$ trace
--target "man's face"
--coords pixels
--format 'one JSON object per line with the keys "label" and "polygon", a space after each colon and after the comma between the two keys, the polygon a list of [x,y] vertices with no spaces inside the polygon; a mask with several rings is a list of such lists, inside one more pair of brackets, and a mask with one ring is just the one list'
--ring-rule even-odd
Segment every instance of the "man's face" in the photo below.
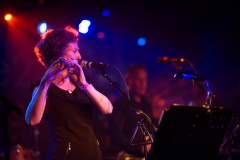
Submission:
{"label": "man's face", "polygon": [[132,73],[127,80],[127,82],[128,88],[130,93],[138,95],[144,95],[146,91],[147,87],[147,74],[146,70],[142,69],[138,69],[133,73]]}

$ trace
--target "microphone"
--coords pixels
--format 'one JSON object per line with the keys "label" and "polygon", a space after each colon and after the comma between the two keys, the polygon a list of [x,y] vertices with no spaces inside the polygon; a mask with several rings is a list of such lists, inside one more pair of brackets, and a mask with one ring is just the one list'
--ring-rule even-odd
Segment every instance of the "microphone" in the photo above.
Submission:
{"label": "microphone", "polygon": [[91,62],[84,60],[79,60],[78,62],[82,68],[95,68],[102,69],[111,67],[111,65],[102,63],[103,62],[97,63],[99,62]]}
{"label": "microphone", "polygon": [[173,63],[186,62],[187,60],[183,58],[169,58],[166,56],[162,57],[158,57],[157,60],[158,63],[172,62]]}
{"label": "microphone", "polygon": [[204,82],[206,80],[202,75],[196,74],[188,74],[180,72],[179,72],[174,75],[175,79],[177,76],[177,78],[181,78],[189,80],[194,80]]}
{"label": "microphone", "polygon": [[[111,67],[111,65],[102,63],[101,62],[99,63],[95,62],[91,62],[84,60],[79,60],[78,63],[82,68],[96,68],[101,69]],[[60,63],[66,62],[66,61],[62,56],[59,60]],[[65,68],[70,66],[70,62],[69,64],[67,63],[65,67]]]}

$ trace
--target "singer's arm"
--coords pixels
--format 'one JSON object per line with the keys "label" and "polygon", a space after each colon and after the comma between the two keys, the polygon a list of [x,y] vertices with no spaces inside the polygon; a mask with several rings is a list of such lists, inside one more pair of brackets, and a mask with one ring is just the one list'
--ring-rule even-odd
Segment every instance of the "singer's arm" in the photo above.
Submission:
{"label": "singer's arm", "polygon": [[104,114],[108,114],[112,113],[113,107],[111,103],[108,98],[94,88],[92,84],[88,85],[87,80],[86,82],[85,76],[83,72],[82,68],[78,63],[78,61],[74,60],[71,61],[72,64],[70,68],[69,72],[72,78],[78,86],[79,87],[85,91],[92,100],[95,105],[96,106],[98,110]]}
{"label": "singer's arm", "polygon": [[113,107],[111,103],[108,98],[94,88],[92,84],[91,84],[85,89],[84,89],[85,91],[88,95],[93,101],[96,107],[104,114],[108,114],[112,113]]}
{"label": "singer's arm", "polygon": [[64,69],[63,68],[65,65],[65,63],[60,63],[58,59],[57,61],[56,61],[52,64],[46,72],[41,80],[39,87],[35,87],[34,92],[33,90],[32,98],[27,108],[25,116],[25,121],[30,125],[34,125],[38,124],[41,120],[45,109],[47,97],[47,92],[49,87],[52,82],[58,82],[60,81],[67,76],[68,76],[68,67]]}
{"label": "singer's arm", "polygon": [[35,125],[39,123],[41,121],[46,104],[47,95],[47,91],[49,87],[49,84],[40,84],[40,86],[35,88],[32,95],[32,99],[29,104],[26,111],[25,117],[25,121],[30,125]]}

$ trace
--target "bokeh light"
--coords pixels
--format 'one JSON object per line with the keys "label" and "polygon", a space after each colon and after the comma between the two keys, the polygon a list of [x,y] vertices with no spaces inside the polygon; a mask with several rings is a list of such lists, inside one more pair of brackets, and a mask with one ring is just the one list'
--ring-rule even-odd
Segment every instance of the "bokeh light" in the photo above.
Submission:
{"label": "bokeh light", "polygon": [[10,14],[6,14],[5,16],[5,20],[8,21],[12,19],[12,15]]}
{"label": "bokeh light", "polygon": [[146,43],[146,39],[144,37],[140,37],[137,42],[139,46],[144,46]]}
{"label": "bokeh light", "polygon": [[110,11],[108,10],[104,10],[102,13],[103,16],[109,16],[110,15]]}
{"label": "bokeh light", "polygon": [[98,32],[97,37],[100,39],[104,38],[105,36],[104,32]]}
{"label": "bokeh light", "polygon": [[80,24],[79,25],[79,32],[85,34],[89,31],[89,26],[90,28],[91,22],[88,20],[82,20]]}
{"label": "bokeh light", "polygon": [[45,22],[40,23],[38,26],[38,30],[40,34],[41,32],[41,34],[47,31],[47,23]]}

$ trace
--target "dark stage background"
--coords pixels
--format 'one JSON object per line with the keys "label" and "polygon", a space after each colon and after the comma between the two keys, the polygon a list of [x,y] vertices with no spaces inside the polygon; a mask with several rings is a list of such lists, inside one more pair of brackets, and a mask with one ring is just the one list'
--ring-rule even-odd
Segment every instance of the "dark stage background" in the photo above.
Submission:
{"label": "dark stage background", "polygon": [[[159,103],[163,107],[168,107],[173,103],[187,104],[202,106],[206,97],[206,93],[190,81],[172,77],[177,71],[171,63],[159,64],[157,60],[157,56],[182,57],[191,61],[199,73],[204,76],[212,85],[213,92],[217,100],[223,107],[233,109],[235,115],[240,119],[240,61],[239,57],[240,45],[239,4],[235,1],[230,1],[213,3],[200,1],[182,2],[160,1],[156,2],[138,1],[89,1],[82,2],[75,0],[23,0],[19,1],[9,0],[1,1],[0,8],[1,15],[0,36],[0,93],[12,102],[25,111],[31,97],[28,87],[31,82],[42,77],[46,69],[37,62],[33,49],[39,38],[37,27],[39,23],[43,21],[47,22],[49,28],[64,28],[67,24],[77,28],[80,21],[85,18],[89,18],[92,22],[93,27],[89,35],[81,35],[79,45],[83,59],[98,62],[110,63],[120,69],[123,74],[127,67],[134,63],[140,63],[146,66],[149,73],[149,83],[146,95],[150,102]],[[35,148],[34,133],[34,128],[27,125],[24,120],[24,116],[19,116],[13,113],[9,115],[11,146],[19,144],[27,148]],[[91,81],[97,89],[113,100],[119,94],[114,88],[100,73],[97,69],[84,71],[91,76]],[[108,124],[104,115],[98,113],[94,113],[95,130],[103,152],[110,145],[111,140],[107,134]],[[46,123],[43,119],[37,127],[39,131],[39,147],[42,159],[46,159],[50,138]],[[112,69],[105,69],[109,76],[124,90],[124,84],[118,72]],[[140,37],[146,37],[146,45],[139,47],[136,40]],[[186,63],[180,64],[186,72],[193,73],[192,68]],[[13,19],[8,22],[4,20],[5,13],[13,13]],[[110,10],[110,15],[106,17],[102,16],[102,12],[106,9]],[[97,38],[97,32],[105,32],[105,37],[101,39]],[[227,153],[220,153],[219,158],[225,157]],[[214,108],[219,106],[213,103]]]}

